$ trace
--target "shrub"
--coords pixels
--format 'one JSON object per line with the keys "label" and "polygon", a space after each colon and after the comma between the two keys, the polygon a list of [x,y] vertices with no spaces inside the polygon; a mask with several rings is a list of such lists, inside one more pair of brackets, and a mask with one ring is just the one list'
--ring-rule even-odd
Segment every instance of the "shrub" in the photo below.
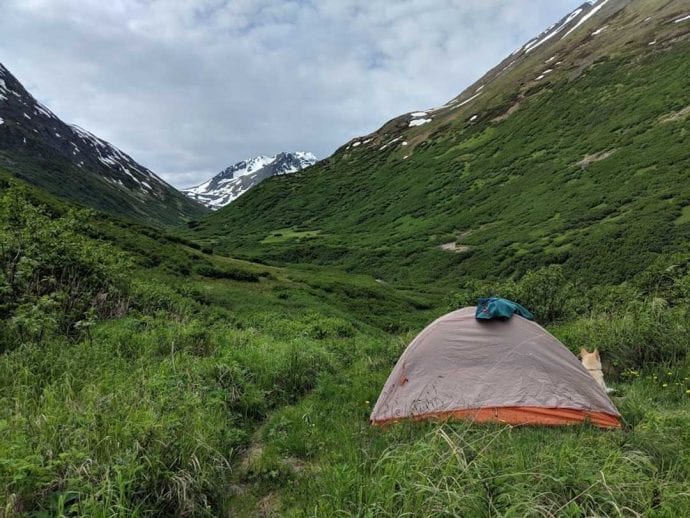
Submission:
{"label": "shrub", "polygon": [[517,284],[516,297],[517,301],[529,308],[534,313],[537,320],[543,323],[551,323],[565,318],[573,314],[571,302],[574,296],[573,284],[567,280],[560,266],[552,265],[525,274]]}
{"label": "shrub", "polygon": [[573,316],[580,307],[582,294],[577,291],[573,283],[567,280],[560,265],[553,265],[528,272],[518,281],[509,280],[501,281],[471,281],[465,284],[462,290],[451,298],[450,306],[454,308],[476,304],[477,300],[481,298],[495,296],[509,299],[521,304],[534,313],[536,320],[542,324],[553,323]]}
{"label": "shrub", "polygon": [[96,318],[106,318],[123,315],[129,305],[125,294],[128,286],[124,275],[128,262],[124,255],[108,245],[85,237],[89,211],[70,211],[59,217],[48,213],[46,209],[32,203],[24,191],[18,188],[11,188],[4,192],[0,200],[0,316],[4,321],[1,330],[6,343],[42,339],[48,334],[59,332],[70,334],[87,327],[88,322]]}
{"label": "shrub", "polygon": [[196,273],[199,275],[210,278],[221,279],[227,279],[245,282],[260,282],[260,275],[252,272],[235,268],[228,268],[222,269],[207,265],[203,265],[196,268]]}
{"label": "shrub", "polygon": [[690,325],[686,308],[670,309],[664,299],[653,298],[640,301],[633,301],[616,312],[596,314],[590,317],[580,319],[557,331],[558,336],[574,350],[582,346],[589,348],[599,347],[606,369],[610,375],[618,375],[625,370],[647,368],[656,366],[673,364],[684,360],[690,347]]}

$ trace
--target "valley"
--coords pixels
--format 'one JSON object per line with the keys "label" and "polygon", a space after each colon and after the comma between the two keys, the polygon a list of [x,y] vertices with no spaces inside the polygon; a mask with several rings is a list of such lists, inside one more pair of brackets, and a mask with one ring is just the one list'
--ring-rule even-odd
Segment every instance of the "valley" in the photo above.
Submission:
{"label": "valley", "polygon": [[[241,161],[184,194],[108,142],[60,120],[31,96],[6,68],[0,67],[0,496],[0,516],[689,516],[690,512],[690,90],[690,1],[602,0],[586,3],[522,46],[444,106],[401,114],[371,133],[351,139],[322,161],[301,151]],[[528,307],[538,322],[575,354],[583,347],[600,350],[604,375],[623,428],[603,431],[590,423],[562,428],[464,422],[401,422],[383,428],[370,425],[370,413],[393,367],[411,340],[436,318],[488,296],[506,297]]]}
{"label": "valley", "polygon": [[[552,48],[546,43],[528,55],[510,76],[495,78],[494,70],[457,98],[465,100],[435,114],[431,123],[400,130],[410,116],[391,121],[354,148],[350,143],[305,173],[276,179],[257,188],[254,194],[202,220],[189,236],[242,257],[289,263],[315,262],[370,274],[391,282],[462,282],[463,278],[517,276],[532,268],[559,263],[568,271],[606,282],[622,282],[662,252],[684,248],[690,230],[679,217],[690,196],[685,178],[690,163],[687,118],[674,118],[688,103],[687,29],[672,23],[649,27],[642,41],[632,40],[620,49],[620,37],[604,42],[593,37],[567,40],[574,48]],[[653,4],[643,4],[649,9],[631,13],[629,6],[608,18],[611,39],[616,26],[622,32],[646,19]],[[319,235],[303,241],[270,242],[266,236],[282,227]],[[453,240],[465,233],[466,253],[449,255],[438,247]],[[538,82],[534,79],[554,52],[561,57],[560,68]],[[651,47],[646,40],[670,25],[681,33],[671,33]],[[485,85],[479,97],[470,101],[478,83]],[[626,263],[615,259],[621,256],[635,259]],[[241,231],[225,232],[241,224]],[[287,191],[301,196],[280,196]],[[273,210],[262,210],[270,201]]]}

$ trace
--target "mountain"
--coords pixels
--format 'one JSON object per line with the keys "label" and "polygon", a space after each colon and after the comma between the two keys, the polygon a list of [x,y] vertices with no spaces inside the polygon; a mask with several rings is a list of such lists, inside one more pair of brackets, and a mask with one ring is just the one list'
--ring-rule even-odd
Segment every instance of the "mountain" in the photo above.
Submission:
{"label": "mountain", "polygon": [[174,224],[202,215],[206,209],[188,198],[116,147],[77,126],[66,124],[33,97],[4,66],[0,63],[0,167],[58,196],[118,215],[143,221]]}
{"label": "mountain", "polygon": [[285,152],[269,157],[261,155],[232,165],[202,184],[182,191],[191,198],[213,209],[217,209],[230,203],[249,190],[267,178],[296,172],[316,163],[316,158],[312,153],[299,151],[293,153]]}
{"label": "mountain", "polygon": [[461,282],[467,278],[518,276],[533,268],[553,264],[604,282],[621,282],[666,254],[686,247],[690,237],[690,11],[690,1],[602,0],[581,6],[517,50],[449,102],[439,107],[406,113],[384,124],[379,130],[345,143],[329,158],[300,173],[268,180],[234,203],[204,218],[194,229],[194,237],[242,256],[266,261],[332,264],[353,271],[370,273],[385,281]]}

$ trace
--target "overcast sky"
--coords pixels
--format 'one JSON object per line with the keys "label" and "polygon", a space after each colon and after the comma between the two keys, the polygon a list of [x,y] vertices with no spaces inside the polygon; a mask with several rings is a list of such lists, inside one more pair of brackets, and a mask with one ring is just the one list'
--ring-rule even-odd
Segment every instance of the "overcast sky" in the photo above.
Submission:
{"label": "overcast sky", "polygon": [[243,158],[289,150],[307,150],[323,159],[350,138],[371,132],[396,115],[446,103],[513,50],[581,4],[585,0],[0,0],[0,61],[40,100],[66,122],[75,123],[116,145],[178,188],[197,184]]}

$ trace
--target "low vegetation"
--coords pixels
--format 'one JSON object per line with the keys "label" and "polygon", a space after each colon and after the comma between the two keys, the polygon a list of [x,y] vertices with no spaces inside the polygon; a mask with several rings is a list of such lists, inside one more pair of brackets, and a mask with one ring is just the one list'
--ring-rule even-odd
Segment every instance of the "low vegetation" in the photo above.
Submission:
{"label": "low vegetation", "polygon": [[[13,182],[5,185],[0,206],[1,311],[0,346],[0,514],[86,515],[90,516],[259,514],[312,515],[534,515],[549,516],[620,515],[680,516],[690,514],[690,385],[688,311],[690,304],[690,254],[666,255],[627,285],[595,287],[570,280],[560,265],[535,270],[513,280],[468,282],[451,293],[391,287],[368,277],[314,268],[279,268],[203,253],[198,245],[88,211],[76,211]],[[367,417],[389,372],[410,338],[435,316],[487,294],[507,295],[529,306],[570,348],[598,345],[626,428],[608,433],[586,426],[562,429],[475,426],[464,423],[397,425],[384,430],[370,427]]]}

